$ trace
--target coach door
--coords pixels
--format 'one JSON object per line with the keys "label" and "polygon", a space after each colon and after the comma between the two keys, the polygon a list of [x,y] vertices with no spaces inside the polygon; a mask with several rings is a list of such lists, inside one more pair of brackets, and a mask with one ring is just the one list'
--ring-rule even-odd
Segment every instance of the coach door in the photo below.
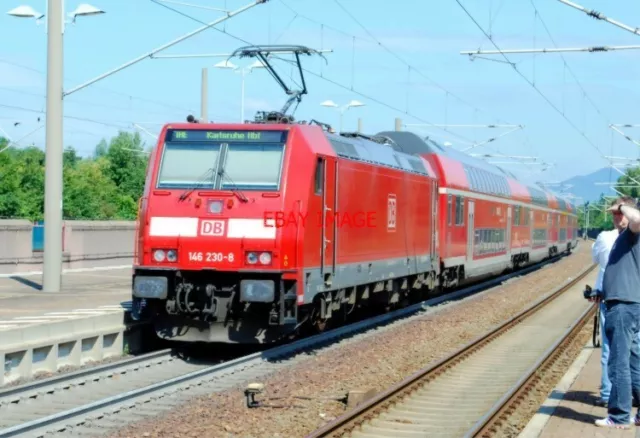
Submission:
{"label": "coach door", "polygon": [[436,260],[437,256],[437,247],[439,243],[438,240],[437,216],[438,208],[437,209],[438,199],[438,188],[437,184],[434,180],[432,183],[431,198],[431,221],[430,225],[431,233],[431,249],[430,254],[432,263]]}
{"label": "coach door", "polygon": [[468,209],[467,232],[467,260],[472,262],[473,258],[473,253],[475,241],[474,218],[474,200],[468,200]]}
{"label": "coach door", "polygon": [[530,234],[530,246],[533,247],[534,245],[534,239],[533,241],[534,235],[534,230],[535,226],[534,219],[534,210],[532,209],[527,209],[529,210],[529,214]]}
{"label": "coach door", "polygon": [[323,191],[322,202],[324,209],[322,216],[321,232],[321,270],[325,284],[330,285],[335,272],[337,241],[336,243],[337,235],[337,191],[338,183],[337,160],[332,157],[321,157],[324,161],[323,184]]}

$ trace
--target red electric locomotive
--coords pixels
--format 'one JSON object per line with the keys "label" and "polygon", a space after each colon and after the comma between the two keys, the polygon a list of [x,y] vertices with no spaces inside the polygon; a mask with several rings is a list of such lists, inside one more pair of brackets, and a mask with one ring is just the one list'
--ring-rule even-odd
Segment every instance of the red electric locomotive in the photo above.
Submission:
{"label": "red electric locomotive", "polygon": [[437,275],[436,220],[437,180],[431,167],[420,157],[399,153],[385,145],[360,137],[347,138],[327,133],[320,126],[291,124],[256,125],[173,124],[163,127],[158,146],[152,156],[140,216],[139,241],[134,278],[134,299],[145,298],[148,309],[153,312],[159,336],[189,341],[264,342],[275,338],[307,319],[320,328],[339,310],[342,317],[361,299],[384,297],[384,303],[397,303],[410,289],[426,284],[433,289]]}
{"label": "red electric locomotive", "polygon": [[[318,123],[294,123],[285,110],[307,90],[295,92],[285,89],[291,97],[281,112],[264,114],[251,124],[166,124],[152,153],[139,214],[133,281],[133,317],[150,317],[160,338],[191,342],[260,343],[278,340],[305,325],[323,331],[329,322],[342,322],[357,305],[373,303],[386,307],[402,305],[436,291],[537,260],[538,256],[553,254],[569,237],[575,238],[569,221],[574,218],[569,204],[552,199],[544,192],[519,184],[514,177],[500,169],[406,132],[385,132],[369,137],[359,134],[333,134],[328,126]],[[240,56],[257,56],[278,80],[266,57],[275,52],[313,53],[298,46],[270,48],[265,46],[239,49]],[[558,239],[548,235],[557,216],[562,217]]]}

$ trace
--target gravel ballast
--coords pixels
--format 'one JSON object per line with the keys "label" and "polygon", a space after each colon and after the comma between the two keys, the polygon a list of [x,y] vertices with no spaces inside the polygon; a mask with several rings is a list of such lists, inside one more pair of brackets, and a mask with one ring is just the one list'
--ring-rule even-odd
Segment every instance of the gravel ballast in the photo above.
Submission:
{"label": "gravel ballast", "polygon": [[590,242],[581,242],[572,255],[525,276],[505,283],[486,292],[411,319],[390,329],[375,332],[363,339],[310,355],[307,359],[264,379],[265,393],[256,397],[267,406],[251,409],[245,407],[244,386],[191,400],[188,404],[161,417],[151,418],[121,429],[110,437],[114,438],[135,437],[302,437],[345,413],[345,404],[338,400],[352,390],[370,390],[380,392],[430,364],[449,355],[459,348],[531,305],[576,275],[591,263]]}

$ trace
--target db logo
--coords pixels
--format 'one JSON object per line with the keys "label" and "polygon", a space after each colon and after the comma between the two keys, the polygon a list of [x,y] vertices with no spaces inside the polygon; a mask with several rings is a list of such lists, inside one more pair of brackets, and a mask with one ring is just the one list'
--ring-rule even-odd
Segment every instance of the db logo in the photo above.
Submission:
{"label": "db logo", "polygon": [[225,227],[225,222],[221,220],[202,220],[200,228],[200,235],[223,236]]}
{"label": "db logo", "polygon": [[388,231],[395,231],[396,227],[396,222],[397,202],[395,194],[388,194],[388,200],[387,219],[388,223],[387,225]]}

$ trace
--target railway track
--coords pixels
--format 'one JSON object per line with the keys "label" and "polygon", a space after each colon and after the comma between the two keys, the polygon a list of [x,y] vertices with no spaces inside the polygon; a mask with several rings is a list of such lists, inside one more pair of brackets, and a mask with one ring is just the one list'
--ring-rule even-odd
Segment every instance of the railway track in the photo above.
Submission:
{"label": "railway track", "polygon": [[436,305],[461,299],[538,269],[563,257],[558,257],[512,273],[386,314],[348,325],[325,333],[267,350],[215,364],[194,361],[177,356],[170,350],[163,350],[126,360],[32,382],[16,387],[0,390],[0,437],[99,436],[130,423],[138,422],[145,417],[158,415],[184,403],[190,398],[228,389],[255,380],[307,358],[299,353],[331,345],[344,338],[366,336],[366,331],[394,322],[399,324],[408,320],[408,316],[418,313]]}
{"label": "railway track", "polygon": [[575,278],[546,297],[490,332],[478,338],[443,360],[418,372],[311,434],[306,438],[335,437],[370,438],[397,437],[408,438],[429,436],[448,437],[491,437],[496,424],[507,419],[524,394],[531,389],[539,371],[553,363],[595,313],[595,307],[576,293],[566,293],[597,267],[593,264]]}

